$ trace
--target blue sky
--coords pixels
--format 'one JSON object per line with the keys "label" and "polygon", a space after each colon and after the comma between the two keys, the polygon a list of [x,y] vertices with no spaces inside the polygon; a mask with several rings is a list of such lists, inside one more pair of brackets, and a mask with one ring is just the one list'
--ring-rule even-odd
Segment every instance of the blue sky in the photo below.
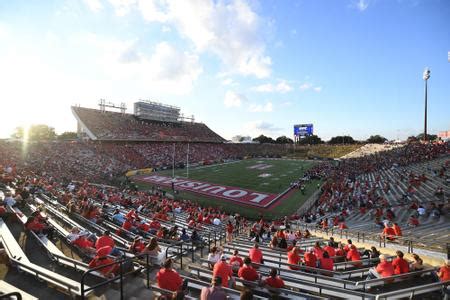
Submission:
{"label": "blue sky", "polygon": [[317,0],[290,1],[126,0],[0,1],[0,99],[3,113],[0,137],[8,137],[16,126],[42,122],[53,126],[59,132],[77,129],[75,121],[69,106],[75,104],[96,108],[100,97],[116,103],[126,102],[131,113],[133,102],[139,99],[149,99],[180,106],[185,114],[191,114],[227,139],[239,134],[255,136],[262,133],[274,137],[282,135],[292,136],[292,125],[300,123],[313,123],[316,134],[325,139],[346,133],[358,139],[364,139],[373,134],[381,134],[390,139],[403,138],[423,131],[424,83],[421,76],[425,67],[430,67],[429,94],[429,133],[450,129],[450,64],[448,54],[450,47],[450,0]]}

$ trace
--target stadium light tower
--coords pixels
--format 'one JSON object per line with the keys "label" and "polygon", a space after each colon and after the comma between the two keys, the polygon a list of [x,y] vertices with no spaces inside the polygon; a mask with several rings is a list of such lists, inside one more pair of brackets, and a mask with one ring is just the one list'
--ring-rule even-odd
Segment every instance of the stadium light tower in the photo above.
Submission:
{"label": "stadium light tower", "polygon": [[423,73],[423,79],[425,82],[425,102],[424,121],[424,138],[423,136],[424,141],[427,141],[427,82],[430,77],[430,69],[426,67]]}

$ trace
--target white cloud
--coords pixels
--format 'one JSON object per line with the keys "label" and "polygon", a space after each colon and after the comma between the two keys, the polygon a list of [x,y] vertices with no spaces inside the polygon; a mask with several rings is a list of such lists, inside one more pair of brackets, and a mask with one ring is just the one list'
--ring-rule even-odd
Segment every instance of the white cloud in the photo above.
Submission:
{"label": "white cloud", "polygon": [[353,2],[352,6],[360,11],[364,11],[368,8],[369,4],[369,0],[358,0]]}
{"label": "white cloud", "polygon": [[304,91],[309,89],[313,86],[309,83],[304,83],[300,86],[300,90]]}
{"label": "white cloud", "polygon": [[124,41],[113,39],[104,39],[93,34],[89,34],[84,36],[76,38],[74,43],[85,43],[92,47],[99,56],[97,62],[102,70],[114,79],[134,81],[135,84],[141,84],[149,87],[154,92],[179,95],[189,93],[198,77],[203,71],[197,55],[179,50],[166,42],[161,42],[155,46],[154,51],[151,52],[146,49],[139,49],[136,45],[136,41]]}
{"label": "white cloud", "polygon": [[163,25],[161,30],[163,31],[161,32],[171,32],[171,28],[169,26]]}
{"label": "white cloud", "polygon": [[233,79],[229,78],[226,78],[222,80],[221,84],[225,86],[236,85],[236,84]]}
{"label": "white cloud", "polygon": [[322,88],[321,86],[318,86],[313,88],[315,92],[321,92]]}
{"label": "white cloud", "polygon": [[224,105],[229,108],[232,107],[239,107],[241,106],[243,102],[247,102],[247,98],[243,95],[235,92],[233,91],[227,91],[225,95],[224,101]]}
{"label": "white cloud", "polygon": [[284,80],[283,80],[278,83],[279,84],[274,85],[270,83],[260,85],[252,88],[252,90],[259,92],[275,92],[286,93],[292,90],[292,87]]}
{"label": "white cloud", "polygon": [[272,112],[273,110],[273,105],[271,102],[267,102],[265,105],[257,104],[251,104],[249,107],[249,111],[252,112]]}
{"label": "white cloud", "polygon": [[210,52],[216,55],[221,61],[227,73],[236,73],[264,78],[270,76],[272,60],[265,52],[265,44],[262,31],[263,21],[252,9],[245,0],[234,0],[230,2],[207,0],[188,1],[182,0],[138,0],[109,0],[115,8],[117,15],[121,16],[127,13],[134,7],[140,11],[144,19],[150,22],[159,22],[172,25],[177,29],[181,36],[192,42],[199,53]]}
{"label": "white cloud", "polygon": [[103,7],[103,6],[100,0],[84,0],[84,2],[88,7],[91,11],[96,12],[100,11]]}
{"label": "white cloud", "polygon": [[273,138],[279,135],[282,129],[277,127],[272,123],[266,121],[262,121],[261,120],[257,121],[251,121],[244,124],[244,128],[246,133],[252,136],[259,136],[260,134],[264,134],[264,135],[273,137]]}
{"label": "white cloud", "polygon": [[124,16],[129,13],[132,9],[137,3],[136,0],[109,0],[110,3],[113,7],[117,16]]}

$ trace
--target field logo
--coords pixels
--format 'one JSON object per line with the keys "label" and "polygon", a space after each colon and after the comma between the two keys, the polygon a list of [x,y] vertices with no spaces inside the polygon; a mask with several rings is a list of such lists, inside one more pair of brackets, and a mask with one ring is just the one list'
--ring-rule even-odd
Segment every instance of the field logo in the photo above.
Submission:
{"label": "field logo", "polygon": [[170,187],[173,185],[177,190],[184,190],[201,194],[212,197],[219,198],[242,203],[254,206],[265,207],[269,205],[278,195],[268,193],[258,192],[246,189],[235,187],[231,187],[182,178],[178,178],[172,179],[171,177],[156,175],[152,175],[150,176],[139,176],[134,179],[136,180],[158,185]]}
{"label": "field logo", "polygon": [[264,170],[269,168],[273,166],[269,164],[258,164],[251,166],[250,166],[246,168],[251,169]]}
{"label": "field logo", "polygon": [[272,176],[272,174],[268,173],[263,173],[259,175],[258,176],[258,177],[265,178]]}

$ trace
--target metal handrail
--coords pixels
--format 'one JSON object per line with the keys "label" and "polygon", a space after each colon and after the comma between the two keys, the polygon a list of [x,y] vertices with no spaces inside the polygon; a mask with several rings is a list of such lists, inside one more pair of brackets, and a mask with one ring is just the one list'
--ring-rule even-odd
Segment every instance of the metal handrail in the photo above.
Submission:
{"label": "metal handrail", "polygon": [[[118,279],[120,280],[120,300],[124,299],[123,288],[123,277],[126,275],[133,274],[139,270],[134,270],[127,273],[123,273],[123,263],[133,261],[134,259],[144,257],[146,258],[146,262],[145,266],[146,270],[146,278],[147,288],[151,287],[150,286],[150,274],[149,253],[143,253],[131,258],[123,258],[117,261],[107,264],[92,268],[83,273],[80,280],[81,290],[81,298],[82,300],[86,299],[85,293],[115,281]],[[87,275],[104,268],[110,266],[115,265],[119,263],[120,271],[119,275],[89,287],[86,290],[85,286],[85,282]]]}
{"label": "metal handrail", "polygon": [[15,296],[17,300],[22,300],[22,296],[20,292],[18,292],[14,291],[16,292],[11,292],[6,294],[0,295],[0,299],[10,299]]}
{"label": "metal handrail", "polygon": [[180,267],[183,268],[183,248],[184,241],[180,241],[178,242],[173,244],[166,247],[166,259],[169,258],[169,250],[170,248],[180,246],[180,252],[177,254],[173,254],[170,258],[174,258],[176,259],[179,254],[180,258]]}
{"label": "metal handrail", "polygon": [[410,297],[408,298],[412,299],[414,297],[414,293],[420,291],[440,286],[445,287],[450,285],[450,280],[442,282],[436,282],[419,286],[411,287],[407,288],[379,294],[375,297],[376,300],[384,298],[387,299],[392,296],[399,295],[406,293],[410,293]]}

